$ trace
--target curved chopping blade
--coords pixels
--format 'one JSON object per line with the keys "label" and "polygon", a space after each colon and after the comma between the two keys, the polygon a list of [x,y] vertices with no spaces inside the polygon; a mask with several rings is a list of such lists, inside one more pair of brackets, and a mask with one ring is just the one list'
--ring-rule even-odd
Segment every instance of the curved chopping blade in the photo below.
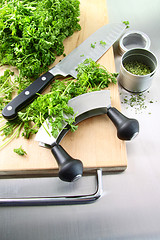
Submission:
{"label": "curved chopping blade", "polygon": [[[75,125],[84,120],[91,117],[107,113],[107,109],[111,106],[110,95],[110,91],[108,90],[102,90],[100,91],[96,91],[80,95],[76,97],[69,100],[68,102],[68,106],[72,107],[76,115],[75,121]],[[69,128],[65,122],[63,124],[63,128],[59,133],[57,137],[58,138],[54,138],[51,133],[51,126],[50,126],[48,121],[46,120],[42,125],[36,135],[35,140],[40,142],[40,146],[45,146],[45,144],[52,146],[55,142],[59,144],[62,139],[69,130]]]}

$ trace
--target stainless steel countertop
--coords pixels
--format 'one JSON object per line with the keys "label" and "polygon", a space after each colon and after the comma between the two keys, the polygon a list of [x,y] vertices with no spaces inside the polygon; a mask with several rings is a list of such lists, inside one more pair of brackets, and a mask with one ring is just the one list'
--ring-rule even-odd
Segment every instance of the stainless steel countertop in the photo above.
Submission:
{"label": "stainless steel countertop", "polygon": [[[140,124],[140,134],[132,142],[127,142],[128,168],[122,173],[103,175],[103,185],[104,193],[101,199],[92,204],[82,205],[60,206],[24,207],[0,207],[0,239],[3,240],[68,240],[79,240],[136,239],[160,239],[160,153],[160,142],[159,138],[160,134],[160,126],[159,122],[160,112],[160,96],[159,92],[160,86],[160,70],[159,65],[151,87],[147,96],[146,104],[147,108],[137,113],[131,108],[126,109],[126,105],[122,104],[122,112],[127,116],[136,118]],[[107,0],[109,19],[110,22],[117,22],[127,20],[130,22],[130,29],[139,30],[147,34],[151,40],[151,51],[153,51],[159,60],[160,58],[160,46],[159,42],[160,36],[160,4],[158,0],[134,0]],[[94,192],[94,177],[85,177],[74,184],[62,183],[57,178],[33,179],[28,179],[0,180],[0,196],[11,196],[37,194],[46,195],[64,193],[77,193],[80,188],[82,193],[90,192]],[[120,57],[117,53],[116,43],[114,47],[115,53],[115,58],[117,71],[119,71],[120,61]],[[119,86],[121,99],[126,95],[131,95]],[[147,100],[153,100],[153,103],[147,103]]]}

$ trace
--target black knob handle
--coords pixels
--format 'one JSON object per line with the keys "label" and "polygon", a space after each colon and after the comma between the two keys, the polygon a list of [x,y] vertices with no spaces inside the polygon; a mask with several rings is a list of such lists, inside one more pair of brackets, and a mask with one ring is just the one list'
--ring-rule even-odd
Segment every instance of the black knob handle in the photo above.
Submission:
{"label": "black knob handle", "polygon": [[51,150],[58,164],[59,168],[59,178],[64,181],[70,182],[74,181],[78,179],[82,176],[83,172],[83,165],[81,161],[73,158],[67,153],[61,145],[57,144],[53,145]]}
{"label": "black knob handle", "polygon": [[114,107],[110,107],[109,109],[108,107],[107,114],[108,116],[112,121],[116,127],[117,129],[117,135],[119,139],[124,140],[130,140],[136,137],[136,136],[139,132],[139,124],[137,120],[136,119],[128,118],[121,113],[115,108]]}

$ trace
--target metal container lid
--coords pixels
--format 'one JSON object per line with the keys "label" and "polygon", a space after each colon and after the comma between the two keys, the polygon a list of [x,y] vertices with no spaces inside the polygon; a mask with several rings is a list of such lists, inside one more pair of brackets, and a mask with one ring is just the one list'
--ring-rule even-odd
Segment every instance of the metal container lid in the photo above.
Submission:
{"label": "metal container lid", "polygon": [[144,33],[140,31],[136,31],[132,30],[132,31],[130,30],[122,36],[119,42],[119,51],[121,55],[127,51],[134,48],[143,48],[149,50],[151,42],[148,36]]}

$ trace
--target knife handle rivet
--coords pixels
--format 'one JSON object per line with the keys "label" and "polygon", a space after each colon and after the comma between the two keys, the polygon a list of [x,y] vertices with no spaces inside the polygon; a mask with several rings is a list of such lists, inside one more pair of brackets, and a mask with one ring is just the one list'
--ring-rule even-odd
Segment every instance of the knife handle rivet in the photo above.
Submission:
{"label": "knife handle rivet", "polygon": [[29,91],[25,91],[25,95],[29,95],[31,93]]}
{"label": "knife handle rivet", "polygon": [[43,80],[41,81],[45,81],[46,79],[46,77],[44,75],[41,79]]}
{"label": "knife handle rivet", "polygon": [[7,108],[8,111],[11,111],[12,110],[12,106],[9,105]]}

